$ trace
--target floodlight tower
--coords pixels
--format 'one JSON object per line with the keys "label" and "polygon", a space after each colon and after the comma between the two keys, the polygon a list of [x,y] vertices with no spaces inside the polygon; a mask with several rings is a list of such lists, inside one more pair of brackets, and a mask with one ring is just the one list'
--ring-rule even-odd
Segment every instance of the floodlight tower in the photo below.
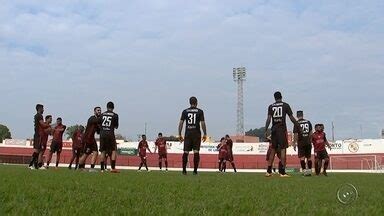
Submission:
{"label": "floodlight tower", "polygon": [[246,74],[246,68],[244,67],[241,67],[237,68],[233,68],[233,78],[234,80],[237,84],[237,130],[236,128],[237,135],[244,135],[244,119],[243,100],[243,83],[245,82]]}

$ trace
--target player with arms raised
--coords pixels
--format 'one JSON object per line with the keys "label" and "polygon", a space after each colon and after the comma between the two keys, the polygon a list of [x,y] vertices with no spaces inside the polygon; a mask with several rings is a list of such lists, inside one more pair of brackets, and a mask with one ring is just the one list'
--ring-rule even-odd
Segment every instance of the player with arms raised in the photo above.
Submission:
{"label": "player with arms raised", "polygon": [[159,132],[158,137],[155,142],[155,148],[154,152],[155,154],[158,148],[159,164],[159,168],[161,172],[162,169],[162,161],[164,158],[165,168],[166,166],[166,171],[168,171],[167,151],[166,145],[166,141],[163,137],[162,133],[160,133]]}
{"label": "player with arms raised", "polygon": [[116,140],[114,130],[118,128],[119,124],[119,120],[118,116],[119,115],[114,112],[114,103],[112,102],[108,102],[107,105],[107,111],[101,114],[101,118],[100,119],[101,123],[100,134],[100,148],[101,154],[100,159],[101,171],[103,172],[105,168],[106,152],[109,156],[111,160],[111,172],[114,173],[118,173],[119,171],[115,169],[116,161],[116,149],[117,151]]}
{"label": "player with arms raised", "polygon": [[[294,134],[294,150],[296,150],[296,146],[298,146],[298,156],[300,160],[301,167],[303,171],[304,176],[310,176],[311,174],[312,165],[311,154],[312,147],[311,143],[312,131],[312,126],[311,122],[305,119],[304,120],[304,116],[303,111],[297,111],[298,125],[299,127],[295,126],[293,130]],[[308,169],[306,169],[306,166],[305,159],[307,159],[307,165]]]}
{"label": "player with arms raised", "polygon": [[[286,162],[286,149],[288,146],[287,132],[286,119],[286,115],[288,115],[293,124],[296,125],[298,124],[296,120],[293,115],[291,108],[289,104],[282,101],[282,96],[280,92],[275,92],[274,94],[275,102],[268,107],[268,115],[265,126],[265,137],[268,137],[268,133],[267,133],[269,126],[272,120],[271,137],[272,146],[271,153],[273,155],[275,155],[276,151],[280,151],[281,161],[282,166],[278,168],[281,177],[291,177],[286,174],[285,170]],[[272,165],[274,157],[270,157],[269,159],[267,171],[266,175],[267,177],[271,176],[272,172]]]}
{"label": "player with arms raised", "polygon": [[[186,169],[188,158],[189,152],[193,150],[194,154],[194,169],[193,174],[196,175],[199,164],[200,158],[199,152],[200,150],[201,141],[205,142],[207,138],[206,126],[205,121],[204,114],[203,110],[197,108],[198,101],[196,97],[192,97],[189,99],[190,107],[186,109],[182,112],[179,124],[178,130],[179,134],[179,138],[181,142],[184,140],[184,149],[183,147],[184,152],[182,158],[182,172],[185,176],[187,173]],[[181,135],[184,123],[186,120],[185,138],[183,139],[182,135]],[[200,123],[204,134],[203,137],[201,136]]]}

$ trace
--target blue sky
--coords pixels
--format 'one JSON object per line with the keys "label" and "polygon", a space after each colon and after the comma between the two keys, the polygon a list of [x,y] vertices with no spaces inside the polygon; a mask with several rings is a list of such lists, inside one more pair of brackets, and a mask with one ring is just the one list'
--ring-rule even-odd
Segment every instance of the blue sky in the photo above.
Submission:
{"label": "blue sky", "polygon": [[330,135],[330,122],[335,121],[336,138],[361,137],[361,125],[364,138],[377,138],[384,125],[382,84],[384,76],[384,1],[168,1],[1,1],[0,16],[0,89],[3,94],[0,109],[0,123],[9,126],[14,137],[25,138],[32,137],[34,108],[36,103],[44,103],[47,114],[63,117],[64,122],[68,125],[85,123],[95,105],[104,106],[110,100],[114,101],[121,120],[121,125],[118,132],[132,139],[144,131],[144,123],[147,122],[149,138],[153,138],[158,131],[168,134],[176,134],[181,110],[188,106],[188,98],[193,95],[198,97],[200,105],[205,111],[209,134],[216,138],[228,133],[235,134],[236,118],[236,87],[232,79],[232,67],[247,66],[248,75],[245,87],[245,130],[264,126],[267,106],[273,102],[273,91],[281,90],[284,98],[294,110],[303,109],[307,117],[315,123],[321,122],[325,124]]}

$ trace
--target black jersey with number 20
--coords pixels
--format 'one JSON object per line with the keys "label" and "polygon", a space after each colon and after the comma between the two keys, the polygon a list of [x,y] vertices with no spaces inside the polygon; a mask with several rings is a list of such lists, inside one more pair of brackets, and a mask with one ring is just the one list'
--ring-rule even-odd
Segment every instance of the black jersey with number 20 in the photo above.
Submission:
{"label": "black jersey with number 20", "polygon": [[277,102],[272,104],[271,104],[268,109],[268,115],[272,116],[272,129],[277,129],[277,128],[286,130],[286,115],[293,115],[290,105],[284,102]]}
{"label": "black jersey with number 20", "polygon": [[204,114],[203,110],[200,109],[195,107],[191,107],[191,108],[186,109],[182,112],[181,119],[181,120],[186,121],[186,126],[185,135],[196,134],[197,134],[201,135],[200,124],[201,121],[205,121],[204,118]]}

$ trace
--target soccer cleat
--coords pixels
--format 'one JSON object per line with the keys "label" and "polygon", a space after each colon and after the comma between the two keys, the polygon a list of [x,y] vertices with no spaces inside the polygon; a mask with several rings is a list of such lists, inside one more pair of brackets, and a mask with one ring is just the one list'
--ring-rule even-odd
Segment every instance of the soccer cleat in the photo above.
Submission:
{"label": "soccer cleat", "polygon": [[38,170],[33,166],[32,166],[28,168],[31,170]]}
{"label": "soccer cleat", "polygon": [[265,175],[265,177],[271,177],[272,175],[272,173],[268,173],[268,171]]}
{"label": "soccer cleat", "polygon": [[328,176],[327,172],[325,171],[324,170],[322,174],[325,176]]}
{"label": "soccer cleat", "polygon": [[286,174],[280,174],[280,177],[287,178],[288,177],[292,177],[290,175]]}
{"label": "soccer cleat", "polygon": [[138,171],[137,169],[137,172],[141,172],[140,168]]}
{"label": "soccer cleat", "polygon": [[113,169],[109,172],[114,173],[120,173],[120,171],[116,169]]}
{"label": "soccer cleat", "polygon": [[197,171],[193,171],[193,175],[197,175],[198,174]]}
{"label": "soccer cleat", "polygon": [[151,172],[151,170],[147,170],[147,172]]}
{"label": "soccer cleat", "polygon": [[47,168],[43,166],[38,169],[40,170],[47,170]]}
{"label": "soccer cleat", "polygon": [[182,171],[183,176],[184,175],[187,175],[187,172],[186,171]]}
{"label": "soccer cleat", "polygon": [[73,168],[70,166],[67,168],[71,170]]}

